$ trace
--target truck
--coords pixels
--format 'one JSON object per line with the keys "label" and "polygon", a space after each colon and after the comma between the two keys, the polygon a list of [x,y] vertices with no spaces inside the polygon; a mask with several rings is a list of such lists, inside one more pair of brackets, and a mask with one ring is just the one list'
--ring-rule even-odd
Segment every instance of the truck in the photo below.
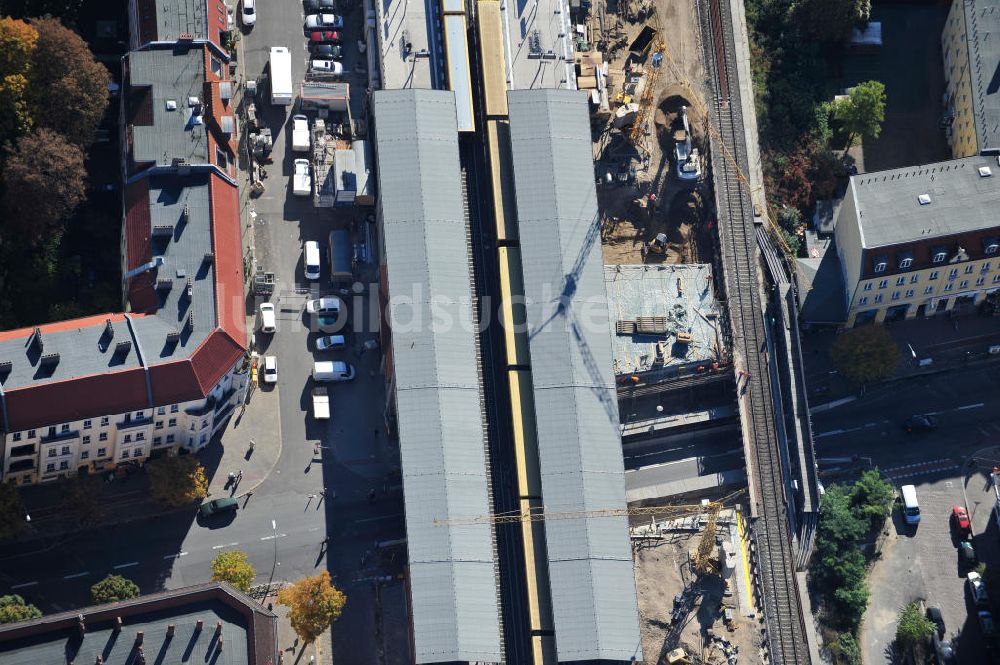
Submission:
{"label": "truck", "polygon": [[317,387],[312,389],[313,418],[317,420],[326,420],[330,419],[330,402],[327,389],[323,387]]}
{"label": "truck", "polygon": [[339,229],[329,232],[328,255],[330,270],[329,277],[332,285],[346,285],[353,282],[353,246],[349,231],[345,229]]}
{"label": "truck", "polygon": [[269,68],[270,76],[271,98],[271,105],[287,106],[292,104],[294,95],[292,83],[291,62],[291,55],[287,47],[272,47],[270,51]]}
{"label": "truck", "polygon": [[292,118],[292,149],[296,152],[308,152],[310,149],[310,132],[308,124],[308,118],[304,115],[294,115]]}

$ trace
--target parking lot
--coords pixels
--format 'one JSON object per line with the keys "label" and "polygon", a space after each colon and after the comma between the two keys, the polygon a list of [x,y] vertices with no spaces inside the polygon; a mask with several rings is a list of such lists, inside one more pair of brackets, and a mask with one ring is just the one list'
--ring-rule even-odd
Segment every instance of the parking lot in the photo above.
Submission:
{"label": "parking lot", "polygon": [[965,587],[965,568],[960,564],[956,545],[957,537],[951,525],[950,514],[954,505],[962,505],[967,500],[974,533],[974,546],[981,561],[998,564],[997,527],[991,516],[995,496],[984,475],[977,472],[965,478],[955,466],[945,471],[925,473],[915,466],[910,476],[902,467],[894,472],[896,488],[907,483],[915,485],[921,511],[921,522],[915,527],[905,524],[898,509],[894,511],[880,559],[873,565],[869,578],[871,597],[862,628],[861,642],[866,664],[873,665],[896,662],[892,649],[899,609],[910,602],[919,601],[941,609],[946,628],[945,638],[954,641],[959,664],[977,665],[988,662],[972,601]]}

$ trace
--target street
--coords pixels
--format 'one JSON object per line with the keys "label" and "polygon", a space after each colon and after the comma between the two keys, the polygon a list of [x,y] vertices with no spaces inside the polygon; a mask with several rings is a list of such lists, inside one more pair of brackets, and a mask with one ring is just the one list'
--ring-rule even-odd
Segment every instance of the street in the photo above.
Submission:
{"label": "street", "polygon": [[[380,620],[381,615],[405,617],[405,608],[385,605],[389,602],[401,605],[403,596],[395,587],[400,587],[404,558],[397,542],[404,537],[402,495],[398,472],[398,451],[384,431],[385,398],[379,351],[363,351],[363,343],[377,338],[377,330],[366,327],[375,292],[367,286],[377,278],[376,264],[358,265],[355,276],[364,287],[357,297],[344,297],[353,325],[346,351],[318,353],[304,308],[306,299],[326,294],[326,259],[320,281],[308,283],[303,276],[302,245],[306,240],[320,241],[324,256],[328,231],[363,221],[368,211],[351,208],[313,208],[311,198],[292,196],[290,182],[292,157],[288,128],[292,108],[259,104],[258,117],[273,130],[274,146],[263,195],[253,200],[241,195],[243,222],[253,227],[256,265],[276,274],[277,333],[256,337],[257,352],[278,357],[278,382],[267,395],[254,394],[247,409],[270,409],[271,430],[250,432],[258,447],[280,445],[280,458],[266,479],[242,500],[236,514],[200,521],[194,509],[95,529],[66,537],[0,547],[2,593],[18,592],[47,612],[90,604],[89,587],[109,573],[119,573],[137,581],[144,594],[210,580],[210,562],[221,551],[236,549],[246,552],[257,573],[255,583],[290,582],[326,568],[348,601],[332,633],[332,659],[343,664],[409,662],[405,622]],[[307,56],[301,0],[275,0],[259,4],[256,28],[242,37],[238,72],[247,79],[257,78],[265,67],[271,45],[290,47],[295,87],[304,79]],[[358,369],[354,381],[330,385],[331,420],[315,422],[310,415],[311,368],[315,359],[348,361]],[[355,62],[365,62],[355,47],[363,15],[359,4],[346,17],[344,66],[358,105],[367,83],[365,74],[356,70]],[[247,313],[251,320],[260,300],[247,299]],[[222,443],[245,448],[245,437]],[[224,474],[232,469],[215,468],[214,474]]]}

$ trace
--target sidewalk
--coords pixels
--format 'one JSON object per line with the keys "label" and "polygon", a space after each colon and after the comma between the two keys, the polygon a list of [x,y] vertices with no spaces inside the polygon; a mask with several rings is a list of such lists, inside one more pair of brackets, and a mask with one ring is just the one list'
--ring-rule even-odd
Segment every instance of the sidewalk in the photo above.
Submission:
{"label": "sidewalk", "polygon": [[[224,428],[197,456],[209,480],[209,496],[213,498],[224,496],[243,496],[250,492],[268,476],[276,464],[281,452],[280,422],[276,416],[278,401],[277,391],[265,392],[256,388],[244,413],[237,409]],[[166,509],[151,499],[148,476],[140,469],[122,479],[95,481],[100,493],[95,499],[101,506],[101,519],[97,524],[81,526],[66,511],[65,501],[66,481],[21,488],[21,497],[30,522],[19,538],[21,542],[64,535],[79,531],[144,519],[177,511],[193,511],[194,506]],[[243,469],[243,480],[234,488],[225,488],[229,470],[236,472]],[[251,432],[255,441],[253,453],[248,450]]]}
{"label": "sidewalk", "polygon": [[[939,373],[973,365],[1000,361],[1000,355],[988,355],[989,347],[1000,343],[1000,326],[996,318],[972,315],[951,319],[945,317],[895,322],[884,325],[899,346],[901,358],[898,372],[883,383],[914,377]],[[829,351],[837,337],[836,333],[824,330],[803,334],[802,347],[810,405],[814,407],[857,395],[858,387],[839,375],[830,360]]]}

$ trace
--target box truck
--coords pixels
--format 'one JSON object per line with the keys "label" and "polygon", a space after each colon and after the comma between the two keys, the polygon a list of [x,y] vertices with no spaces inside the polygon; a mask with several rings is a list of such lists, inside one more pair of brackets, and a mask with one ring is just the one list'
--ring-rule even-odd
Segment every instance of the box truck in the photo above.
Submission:
{"label": "box truck", "polygon": [[294,95],[292,84],[291,61],[291,55],[287,47],[272,47],[270,51],[269,70],[270,70],[271,104],[276,105],[287,106],[292,104]]}

